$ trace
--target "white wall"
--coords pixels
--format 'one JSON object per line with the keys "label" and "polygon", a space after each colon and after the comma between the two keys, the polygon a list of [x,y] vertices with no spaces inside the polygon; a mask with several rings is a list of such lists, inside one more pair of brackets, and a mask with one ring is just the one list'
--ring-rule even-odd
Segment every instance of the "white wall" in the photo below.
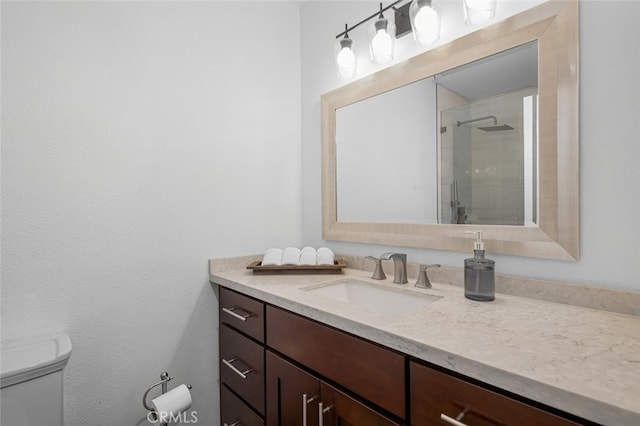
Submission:
{"label": "white wall", "polygon": [[[638,100],[640,96],[640,87],[636,82],[640,59],[636,52],[636,20],[640,13],[640,2],[591,0],[580,2],[580,98],[581,259],[577,262],[570,262],[497,255],[488,255],[497,260],[497,272],[612,288],[640,290],[640,268],[637,261],[640,201],[640,162],[640,146],[637,142]],[[337,76],[334,66],[333,49],[334,37],[343,30],[345,23],[352,24],[371,14],[379,5],[375,2],[315,2],[303,3],[301,17],[302,39],[302,94],[303,236],[306,245],[328,244],[338,252],[360,255],[377,255],[390,249],[407,252],[411,261],[461,267],[468,254],[339,242],[324,242],[321,235],[320,134],[320,95],[346,83]],[[474,29],[464,26],[460,2],[448,1],[443,4],[443,31],[439,43],[445,43]],[[366,55],[366,28],[361,27],[349,33],[361,54],[358,65],[361,77],[381,68],[370,63]],[[497,20],[540,3],[540,1],[523,1],[498,2]],[[396,63],[422,51],[408,36],[398,41]]]}
{"label": "white wall", "polygon": [[294,4],[227,2],[2,2],[2,337],[3,341],[63,330],[73,340],[73,353],[65,374],[65,422],[70,425],[147,425],[141,401],[146,387],[156,382],[161,371],[168,370],[179,383],[192,383],[194,403],[201,425],[218,423],[216,297],[208,279],[208,258],[261,252],[268,247],[301,244],[300,128],[299,7]]}

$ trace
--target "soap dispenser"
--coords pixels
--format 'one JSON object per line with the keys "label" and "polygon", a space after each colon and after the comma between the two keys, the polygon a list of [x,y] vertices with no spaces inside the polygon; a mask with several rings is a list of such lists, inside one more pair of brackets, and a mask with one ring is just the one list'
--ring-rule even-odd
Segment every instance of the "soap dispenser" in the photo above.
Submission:
{"label": "soap dispenser", "polygon": [[485,256],[484,245],[481,238],[481,231],[465,231],[465,234],[476,234],[476,240],[474,243],[474,257],[465,259],[464,262],[464,277],[465,297],[472,300],[481,301],[490,301],[495,299],[495,280],[494,276],[495,264],[494,260],[486,259]]}

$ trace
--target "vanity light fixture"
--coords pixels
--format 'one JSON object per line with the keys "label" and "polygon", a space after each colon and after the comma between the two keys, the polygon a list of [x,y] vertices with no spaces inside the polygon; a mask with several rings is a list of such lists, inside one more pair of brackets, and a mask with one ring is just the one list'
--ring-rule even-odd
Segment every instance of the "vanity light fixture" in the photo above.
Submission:
{"label": "vanity light fixture", "polygon": [[348,27],[345,23],[345,28],[344,37],[336,43],[336,64],[338,72],[341,78],[346,79],[352,78],[355,74],[355,70],[356,60],[353,48],[353,41],[348,35]]}
{"label": "vanity light fixture", "polygon": [[373,14],[367,17],[351,27],[345,26],[345,31],[337,35],[336,40],[344,37],[336,43],[336,65],[340,76],[345,79],[352,78],[355,74],[356,59],[353,46],[353,41],[349,38],[348,33],[363,24],[374,18],[379,18],[372,24],[373,34],[370,40],[370,46],[371,58],[375,63],[382,64],[390,61],[393,57],[393,51],[395,44],[395,23],[384,18],[383,12],[406,0],[396,0],[389,5],[383,8],[380,2],[380,11]]}
{"label": "vanity light fixture", "polygon": [[393,59],[394,55],[396,32],[395,24],[384,17],[382,3],[380,3],[380,12],[376,21],[369,27],[369,43],[371,58],[374,63],[381,64],[385,64],[389,62]]}
{"label": "vanity light fixture", "polygon": [[464,10],[465,22],[468,25],[477,25],[494,18],[496,7],[496,0],[463,0],[463,6]]}
{"label": "vanity light fixture", "polygon": [[432,0],[413,0],[410,5],[409,11],[411,26],[416,43],[425,46],[433,43],[439,39],[440,35],[440,18],[437,12],[432,5]]}
{"label": "vanity light fixture", "polygon": [[[353,41],[348,34],[357,27],[375,18],[369,29],[369,47],[371,59],[375,64],[387,64],[393,60],[396,37],[396,23],[400,32],[399,37],[413,31],[415,43],[426,46],[434,43],[440,39],[441,18],[438,12],[438,0],[396,0],[385,7],[379,2],[380,10],[352,26],[345,25],[345,30],[336,36],[336,64],[339,75],[344,79],[349,79],[355,76],[357,59],[355,53]],[[495,17],[496,4],[497,0],[460,0],[463,4],[466,25],[478,25]],[[384,17],[384,12],[393,8],[395,12],[395,22]],[[404,5],[396,7],[399,3]]]}

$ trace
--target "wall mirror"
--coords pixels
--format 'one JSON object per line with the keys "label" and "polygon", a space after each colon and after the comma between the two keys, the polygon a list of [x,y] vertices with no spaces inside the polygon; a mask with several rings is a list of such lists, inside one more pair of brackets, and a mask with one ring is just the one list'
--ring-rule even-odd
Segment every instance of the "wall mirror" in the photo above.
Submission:
{"label": "wall mirror", "polygon": [[468,251],[469,243],[464,234],[464,230],[481,229],[489,251],[518,255],[566,259],[579,259],[578,176],[578,5],[574,0],[559,2],[548,2],[328,93],[322,96],[323,194],[323,235],[326,239],[461,251]]}

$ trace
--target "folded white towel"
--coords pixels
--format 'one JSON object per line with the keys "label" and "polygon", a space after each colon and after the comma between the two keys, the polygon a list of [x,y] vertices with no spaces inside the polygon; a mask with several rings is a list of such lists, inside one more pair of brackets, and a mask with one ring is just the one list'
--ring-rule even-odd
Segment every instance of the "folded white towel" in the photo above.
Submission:
{"label": "folded white towel", "polygon": [[293,247],[289,247],[283,250],[282,257],[282,265],[298,265],[300,261],[300,256],[301,252],[300,249]]}
{"label": "folded white towel", "polygon": [[301,265],[316,265],[317,263],[317,253],[315,249],[311,247],[304,247],[301,251],[299,263]]}
{"label": "folded white towel", "polygon": [[282,260],[283,250],[276,248],[269,248],[265,253],[263,257],[261,265],[263,266],[272,265],[282,265]]}
{"label": "folded white towel", "polygon": [[320,265],[334,265],[334,254],[332,250],[326,247],[322,247],[317,249],[317,264]]}

